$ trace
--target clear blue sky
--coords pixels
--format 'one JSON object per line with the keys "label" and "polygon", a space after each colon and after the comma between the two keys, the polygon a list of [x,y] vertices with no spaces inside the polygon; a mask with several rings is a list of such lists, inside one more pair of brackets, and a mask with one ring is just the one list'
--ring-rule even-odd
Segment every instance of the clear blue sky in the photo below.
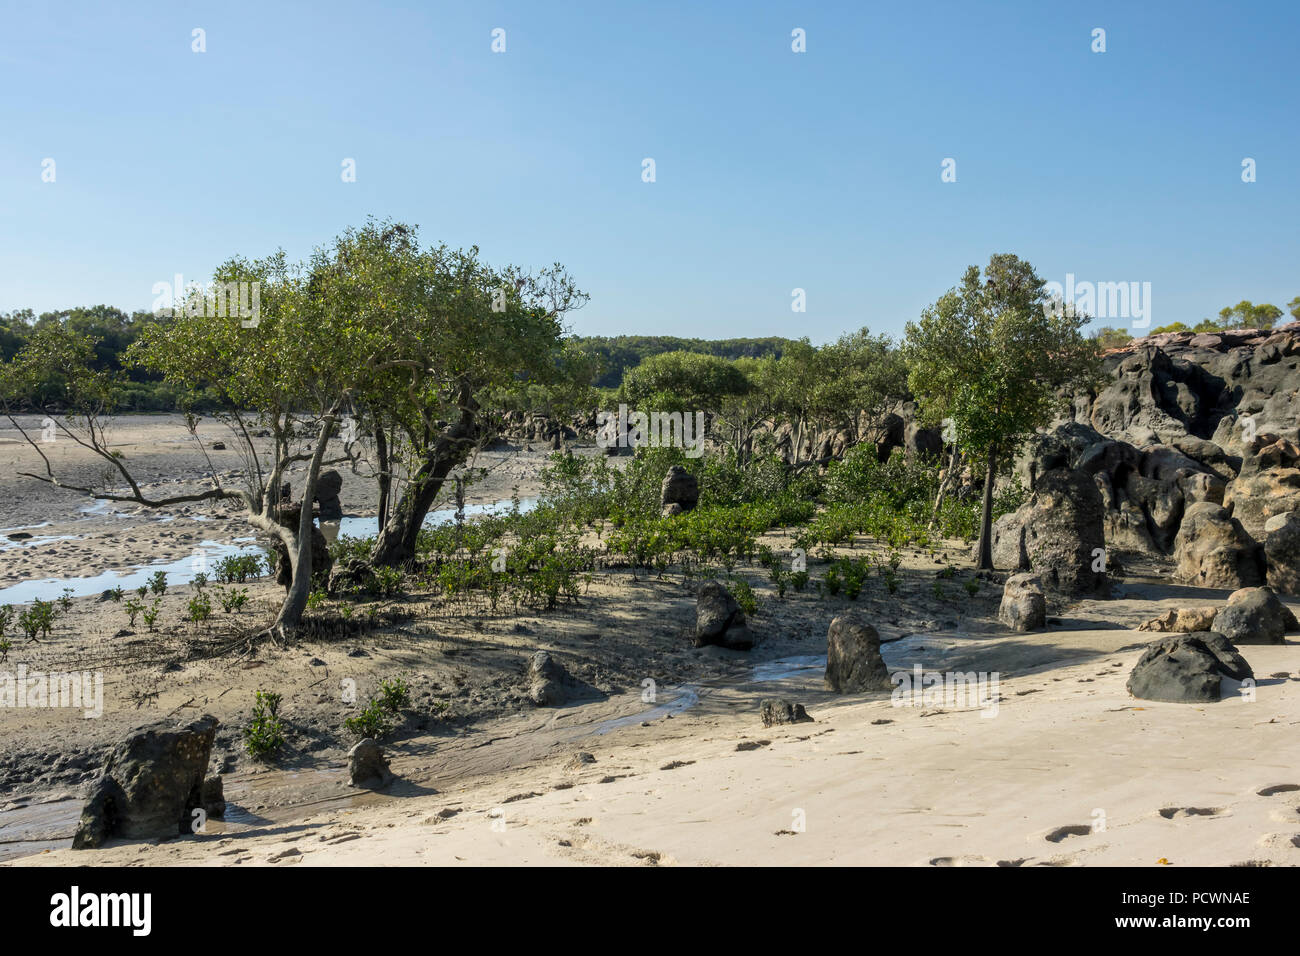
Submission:
{"label": "clear blue sky", "polygon": [[[129,310],[151,306],[151,286],[178,273],[201,280],[228,255],[260,256],[282,246],[295,258],[370,214],[419,224],[424,240],[479,245],[490,262],[540,266],[561,260],[593,299],[570,323],[579,334],[808,335],[817,343],[864,325],[894,335],[974,264],[1004,250],[1029,258],[1046,280],[1151,281],[1154,324],[1197,320],[1243,298],[1283,305],[1300,291],[1300,81],[1297,70],[1300,3],[1113,2],[593,2],[20,3],[3,2],[0,33],[0,311],[109,303]],[[790,312],[792,288],[806,289],[807,313]],[[1256,159],[1258,182],[1241,182],[1242,158]],[[807,31],[807,53],[790,51],[792,28]],[[944,158],[957,160],[957,183],[939,181]],[[1091,52],[1093,27],[1106,29],[1107,53]],[[641,182],[642,158],[656,159],[657,182]],[[357,182],[340,181],[343,158],[356,159]],[[491,30],[506,29],[506,53],[491,52]],[[206,30],[206,53],[191,52],[193,28]],[[55,159],[56,182],[41,182],[42,159]]]}

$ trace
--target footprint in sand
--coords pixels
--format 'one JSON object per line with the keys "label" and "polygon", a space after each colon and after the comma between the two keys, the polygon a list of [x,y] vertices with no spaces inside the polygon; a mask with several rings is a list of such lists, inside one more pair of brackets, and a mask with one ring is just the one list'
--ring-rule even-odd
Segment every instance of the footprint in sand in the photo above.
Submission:
{"label": "footprint in sand", "polygon": [[1093,830],[1092,825],[1067,825],[1056,828],[1047,833],[1044,838],[1047,842],[1059,843],[1071,836],[1086,836],[1092,834]]}
{"label": "footprint in sand", "polygon": [[987,857],[973,855],[967,856],[937,857],[929,860],[929,865],[939,867],[989,866],[993,864]]}
{"label": "footprint in sand", "polygon": [[1279,784],[1265,787],[1256,792],[1258,796],[1268,797],[1282,793],[1286,793],[1300,791],[1300,784]]}
{"label": "footprint in sand", "polygon": [[1227,808],[1199,807],[1167,807],[1159,810],[1159,815],[1165,819],[1171,819],[1195,816],[1218,816],[1228,813]]}

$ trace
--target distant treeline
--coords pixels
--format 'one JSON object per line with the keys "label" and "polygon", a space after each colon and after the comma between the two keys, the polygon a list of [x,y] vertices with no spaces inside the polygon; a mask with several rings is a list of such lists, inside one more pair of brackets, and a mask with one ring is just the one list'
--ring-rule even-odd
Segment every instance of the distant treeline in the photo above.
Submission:
{"label": "distant treeline", "polygon": [[[128,365],[125,360],[127,350],[149,324],[166,321],[145,310],[129,314],[118,308],[106,305],[96,305],[35,314],[30,308],[0,314],[0,362],[7,363],[43,328],[58,324],[84,335],[94,343],[94,371],[124,373],[127,381],[121,395],[121,409],[129,411],[171,411],[177,409],[179,395],[175,388],[164,383],[159,375]],[[63,383],[53,377],[33,385],[28,400],[32,406],[58,405]],[[216,404],[209,395],[189,395],[191,407],[201,411],[211,408]]]}
{"label": "distant treeline", "polygon": [[576,347],[596,359],[601,372],[592,384],[600,388],[618,388],[623,382],[625,373],[649,357],[670,352],[689,352],[733,360],[743,358],[778,358],[793,344],[793,340],[780,337],[719,339],[715,340],[661,336],[622,335],[618,336],[577,336],[571,340]]}

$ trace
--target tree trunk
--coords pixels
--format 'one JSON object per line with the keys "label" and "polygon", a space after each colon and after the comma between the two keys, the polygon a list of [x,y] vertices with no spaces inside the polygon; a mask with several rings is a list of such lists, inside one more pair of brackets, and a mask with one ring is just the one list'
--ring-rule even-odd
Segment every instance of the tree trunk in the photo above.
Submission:
{"label": "tree trunk", "polygon": [[941,506],[954,479],[962,456],[958,448],[954,445],[951,452],[949,465],[939,488],[933,507],[929,527],[933,528],[937,521]]}
{"label": "tree trunk", "polygon": [[463,394],[461,403],[462,413],[459,420],[440,435],[429,449],[419,469],[410,479],[375,541],[370,557],[372,566],[401,567],[409,564],[415,559],[418,536],[424,520],[441,491],[449,473],[466,460],[477,436],[476,415],[478,407],[471,397]]}
{"label": "tree trunk", "polygon": [[991,536],[993,497],[993,489],[996,472],[997,448],[989,450],[982,504],[981,527],[979,542],[979,556],[978,569],[983,570],[993,570]]}
{"label": "tree trunk", "polygon": [[378,507],[378,527],[383,528],[387,521],[391,490],[390,459],[387,438],[382,421],[376,417],[375,426],[377,463],[379,472],[378,477],[379,494]]}
{"label": "tree trunk", "polygon": [[333,410],[323,419],[320,435],[312,457],[303,494],[296,539],[289,547],[290,563],[293,573],[292,582],[273,627],[278,634],[286,636],[298,627],[309,596],[312,574],[312,504],[321,465],[337,415]]}

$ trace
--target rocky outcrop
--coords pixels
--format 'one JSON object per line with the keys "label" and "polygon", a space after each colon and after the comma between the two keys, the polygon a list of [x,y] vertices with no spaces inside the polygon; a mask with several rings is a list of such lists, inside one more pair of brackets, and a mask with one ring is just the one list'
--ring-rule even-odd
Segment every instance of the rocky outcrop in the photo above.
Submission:
{"label": "rocky outcrop", "polygon": [[[1092,474],[1103,497],[1106,546],[1159,559],[1172,555],[1187,515],[1196,504],[1220,504],[1254,541],[1264,541],[1268,520],[1300,508],[1300,322],[1274,330],[1232,330],[1210,334],[1168,333],[1137,340],[1103,359],[1108,381],[1099,391],[1074,396],[1069,418],[1034,438],[1017,461],[1017,473],[1026,488],[1033,488],[1041,475],[1062,466]],[[1014,552],[1014,540],[1003,544],[1004,553]]]}
{"label": "rocky outcrop", "polygon": [[1291,441],[1268,433],[1247,448],[1239,476],[1228,486],[1223,503],[1254,537],[1263,538],[1267,521],[1276,516],[1300,510],[1300,447]]}
{"label": "rocky outcrop", "polygon": [[1159,640],[1150,645],[1136,664],[1126,686],[1133,697],[1157,701],[1198,703],[1217,702],[1221,696],[1221,680],[1225,676],[1239,681],[1254,677],[1250,667],[1224,635],[1210,632],[1199,632]]}
{"label": "rocky outcrop", "polygon": [[1236,589],[1263,584],[1265,570],[1263,548],[1249,536],[1239,521],[1232,517],[1226,508],[1208,501],[1197,503],[1188,509],[1175,540],[1174,555],[1176,562],[1175,579],[1182,583],[1214,588]]}
{"label": "rocky outcrop", "polygon": [[1009,576],[1005,585],[999,612],[999,620],[1006,626],[1013,630],[1022,632],[1040,629],[1046,626],[1046,602],[1039,578],[1031,573],[1022,573]]}
{"label": "rocky outcrop", "polygon": [[1300,596],[1300,510],[1271,516],[1264,525],[1264,543],[1267,569],[1266,573],[1267,583],[1279,593]]}
{"label": "rocky outcrop", "polygon": [[835,617],[829,626],[827,638],[827,662],[825,674],[825,687],[837,693],[858,693],[892,689],[892,684],[880,650],[880,638],[875,628],[853,614]]}
{"label": "rocky outcrop", "polygon": [[716,645],[735,650],[749,650],[754,643],[744,615],[734,597],[721,582],[710,580],[702,586],[697,598],[697,618],[695,636],[695,646]]}
{"label": "rocky outcrop", "polygon": [[680,465],[673,465],[664,478],[661,489],[661,504],[665,513],[678,513],[691,511],[697,506],[699,498],[699,490],[697,478]]}
{"label": "rocky outcrop", "polygon": [[993,535],[994,566],[1006,570],[1032,570],[1046,590],[1073,597],[1108,593],[1109,587],[1105,570],[1105,546],[1102,497],[1092,478],[1083,471],[1055,467],[1037,478],[1031,498],[1015,512],[998,520]]}
{"label": "rocky outcrop", "polygon": [[204,781],[218,722],[215,716],[205,715],[190,723],[178,726],[162,721],[139,728],[114,747],[104,765],[102,776],[94,784],[73,837],[73,849],[97,848],[108,838],[146,839],[167,838],[192,832],[195,817],[193,811],[204,808]]}

